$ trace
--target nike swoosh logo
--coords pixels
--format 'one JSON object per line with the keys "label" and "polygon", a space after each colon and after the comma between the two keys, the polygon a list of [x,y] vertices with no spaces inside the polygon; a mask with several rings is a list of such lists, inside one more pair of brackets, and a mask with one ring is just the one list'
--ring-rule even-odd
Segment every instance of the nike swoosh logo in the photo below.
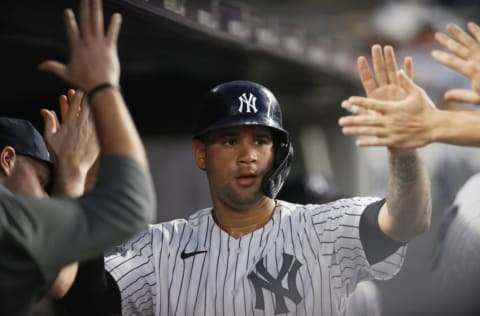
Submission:
{"label": "nike swoosh logo", "polygon": [[194,256],[198,254],[204,253],[208,252],[206,250],[202,251],[198,251],[188,252],[188,253],[183,250],[181,254],[181,258],[184,259],[186,259],[192,256]]}

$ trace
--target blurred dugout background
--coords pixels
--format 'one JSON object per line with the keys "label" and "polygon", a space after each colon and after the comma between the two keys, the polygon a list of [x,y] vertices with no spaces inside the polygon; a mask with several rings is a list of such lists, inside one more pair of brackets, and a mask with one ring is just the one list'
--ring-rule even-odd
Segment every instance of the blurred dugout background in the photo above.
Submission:
{"label": "blurred dugout background", "polygon": [[[186,216],[196,210],[210,205],[207,184],[202,172],[196,168],[191,157],[190,138],[198,102],[206,91],[220,82],[237,79],[253,80],[268,86],[276,95],[283,109],[285,125],[291,133],[295,148],[295,155],[291,175],[281,196],[298,200],[323,201],[342,196],[365,195],[384,195],[387,176],[386,151],[381,148],[355,149],[354,139],[342,135],[336,121],[344,114],[340,106],[342,99],[354,94],[364,95],[356,71],[356,59],[360,54],[369,57],[372,43],[391,44],[395,47],[400,64],[403,57],[410,54],[414,59],[416,80],[435,100],[438,106],[453,109],[461,106],[476,110],[472,105],[444,104],[440,98],[445,89],[469,84],[462,78],[429,58],[429,51],[436,46],[433,36],[435,30],[445,30],[446,22],[456,22],[463,26],[470,20],[480,22],[480,5],[477,0],[465,1],[283,0],[258,1],[176,0],[103,0],[108,14],[117,11],[123,13],[123,24],[119,42],[119,50],[122,66],[121,82],[125,97],[147,147],[158,195],[158,222]],[[23,117],[32,120],[41,131],[43,127],[38,110],[42,107],[57,109],[57,98],[70,87],[51,75],[36,71],[37,64],[48,57],[67,61],[67,48],[63,31],[62,10],[66,7],[77,9],[78,1],[63,1],[3,0],[0,4],[0,68],[2,115]],[[432,178],[434,210],[432,231],[411,242],[404,268],[394,280],[376,284],[380,290],[382,315],[425,315],[429,305],[436,302],[421,286],[428,283],[428,264],[439,218],[461,184],[471,175],[480,171],[480,149],[435,144],[422,149]]]}

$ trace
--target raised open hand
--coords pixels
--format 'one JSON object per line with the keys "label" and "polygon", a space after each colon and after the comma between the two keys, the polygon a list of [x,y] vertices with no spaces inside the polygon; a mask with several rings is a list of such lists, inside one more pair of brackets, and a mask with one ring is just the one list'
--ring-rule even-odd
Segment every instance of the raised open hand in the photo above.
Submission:
{"label": "raised open hand", "polygon": [[[361,82],[367,96],[373,98],[380,100],[399,100],[405,97],[406,93],[399,84],[397,75],[398,68],[394,51],[392,47],[388,45],[383,48],[376,43],[371,50],[372,55],[373,71],[369,65],[367,58],[363,56],[358,57],[357,62],[357,67]],[[404,58],[404,69],[408,77],[411,79],[413,78],[413,63],[411,57]],[[350,105],[344,102],[343,107],[355,114],[366,114],[364,109],[355,105]],[[376,113],[372,112],[370,114],[374,115]]]}
{"label": "raised open hand", "polygon": [[97,140],[96,133],[90,110],[85,98],[83,92],[70,89],[67,94],[59,97],[60,110],[62,123],[59,121],[55,113],[46,109],[42,109],[41,113],[45,123],[44,137],[51,154],[55,162],[56,169],[54,190],[57,194],[61,193],[65,194],[62,187],[66,185],[73,187],[77,178],[79,187],[76,194],[82,194],[87,173],[94,163],[99,154],[99,146]]}
{"label": "raised open hand", "polygon": [[[349,108],[354,104],[363,110],[363,114],[342,117],[339,121],[343,134],[347,135],[362,136],[368,137],[356,139],[356,145],[360,147],[373,146],[387,146],[391,152],[399,153],[405,151],[411,150],[423,146],[431,141],[431,137],[430,118],[433,111],[438,111],[431,100],[422,88],[418,86],[401,70],[397,76],[397,81],[404,96],[402,99],[386,101],[373,98],[374,97],[351,97],[343,102],[342,107]],[[392,96],[392,90],[387,94]]]}
{"label": "raised open hand", "polygon": [[[377,44],[372,46],[372,59],[374,72],[371,71],[367,60],[364,56],[360,56],[357,61],[358,70],[362,84],[367,96],[370,97],[381,100],[399,100],[405,97],[406,95],[399,83],[397,74],[398,70],[395,54],[393,48],[388,45],[383,48]],[[411,58],[406,58],[404,61],[405,72],[409,78],[413,78],[413,64]]]}
{"label": "raised open hand", "polygon": [[39,65],[39,69],[53,73],[78,88],[84,91],[89,91],[94,87],[104,83],[109,83],[118,87],[120,75],[120,67],[117,50],[117,41],[121,23],[121,15],[117,13],[113,14],[106,35],[104,32],[104,25],[102,4],[102,0],[81,0],[79,26],[77,24],[73,11],[70,9],[66,9],[64,14],[66,33],[68,41],[70,54],[69,63],[66,65],[58,61],[52,60],[45,61]]}
{"label": "raised open hand", "polygon": [[470,22],[467,26],[471,35],[466,32],[456,24],[450,22],[447,26],[448,31],[451,35],[440,32],[435,33],[435,38],[440,44],[452,53],[448,53],[443,51],[437,50],[432,51],[432,56],[435,60],[465,76],[471,82],[472,90],[456,88],[450,89],[444,93],[445,100],[453,100],[472,103],[480,105],[480,28],[476,23]]}

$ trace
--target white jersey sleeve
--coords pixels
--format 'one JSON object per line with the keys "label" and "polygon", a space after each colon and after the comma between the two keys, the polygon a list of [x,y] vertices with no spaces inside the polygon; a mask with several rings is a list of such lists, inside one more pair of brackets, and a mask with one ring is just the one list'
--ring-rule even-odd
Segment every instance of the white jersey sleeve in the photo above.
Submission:
{"label": "white jersey sleeve", "polygon": [[155,268],[153,263],[152,240],[153,235],[150,229],[133,237],[128,241],[116,249],[116,253],[105,258],[105,269],[116,280],[122,299],[122,315],[153,315],[155,309],[156,299],[156,284],[157,280]]}
{"label": "white jersey sleeve", "polygon": [[399,270],[403,262],[406,250],[406,246],[401,247],[394,253],[382,261],[372,266],[368,262],[359,234],[359,225],[361,216],[366,207],[379,199],[377,198],[362,197],[358,198],[343,199],[330,203],[319,206],[318,205],[306,206],[313,208],[310,213],[314,232],[320,246],[321,256],[328,258],[332,274],[332,279],[335,283],[334,287],[345,295],[350,295],[358,282],[372,278],[380,280],[384,280],[392,278]]}

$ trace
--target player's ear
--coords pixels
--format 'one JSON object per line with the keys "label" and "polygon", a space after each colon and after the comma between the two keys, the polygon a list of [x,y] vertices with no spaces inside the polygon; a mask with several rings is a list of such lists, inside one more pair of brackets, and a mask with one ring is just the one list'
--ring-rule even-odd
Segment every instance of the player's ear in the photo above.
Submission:
{"label": "player's ear", "polygon": [[205,143],[198,139],[193,139],[192,144],[192,149],[195,161],[198,167],[203,170],[206,170],[205,153],[206,155],[206,147]]}
{"label": "player's ear", "polygon": [[2,171],[7,177],[11,174],[13,167],[15,163],[16,155],[15,149],[14,148],[10,146],[5,146],[0,153],[0,167]]}

